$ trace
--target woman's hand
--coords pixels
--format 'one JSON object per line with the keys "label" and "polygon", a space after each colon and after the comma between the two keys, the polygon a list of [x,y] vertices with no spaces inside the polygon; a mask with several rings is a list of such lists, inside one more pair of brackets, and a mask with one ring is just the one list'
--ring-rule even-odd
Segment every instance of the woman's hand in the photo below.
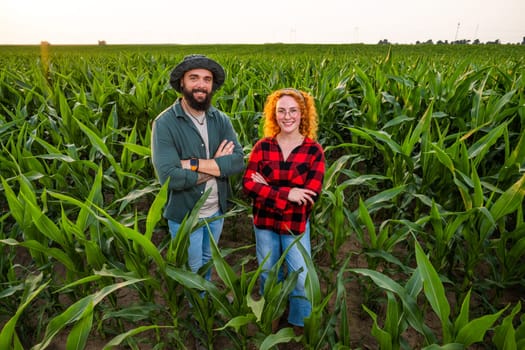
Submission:
{"label": "woman's hand", "polygon": [[265,179],[260,173],[256,172],[254,172],[251,176],[251,178],[254,182],[266,185],[268,185],[267,181]]}
{"label": "woman's hand", "polygon": [[313,198],[317,195],[314,191],[307,189],[299,188],[295,187],[290,190],[290,191],[288,195],[288,200],[295,203],[299,205],[306,205],[309,201],[312,205],[314,204],[314,200]]}

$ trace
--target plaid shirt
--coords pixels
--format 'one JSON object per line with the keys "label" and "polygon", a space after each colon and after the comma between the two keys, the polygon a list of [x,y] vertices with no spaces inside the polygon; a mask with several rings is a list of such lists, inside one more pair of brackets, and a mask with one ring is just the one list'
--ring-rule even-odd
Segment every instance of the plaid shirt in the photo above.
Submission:
{"label": "plaid shirt", "polygon": [[[312,205],[309,203],[305,205],[301,205],[288,201],[288,195],[292,187],[307,188],[314,191],[318,194],[314,199],[316,200],[321,192],[325,170],[325,161],[323,149],[318,143],[306,137],[304,142],[292,151],[286,161],[283,160],[283,155],[275,138],[266,137],[258,141],[253,147],[243,179],[243,189],[253,200],[253,210],[254,226],[263,229],[268,229],[280,234],[301,234],[305,231],[306,223],[312,211]],[[260,173],[266,180],[269,185],[260,184],[253,181],[251,177],[254,172]]]}

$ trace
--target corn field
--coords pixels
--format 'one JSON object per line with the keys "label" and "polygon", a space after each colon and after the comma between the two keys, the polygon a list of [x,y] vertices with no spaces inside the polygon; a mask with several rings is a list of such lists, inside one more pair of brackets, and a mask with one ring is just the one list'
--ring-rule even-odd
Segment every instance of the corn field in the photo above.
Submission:
{"label": "corn field", "polygon": [[[51,45],[0,47],[0,349],[186,349],[194,337],[211,349],[270,349],[294,344],[305,349],[525,349],[525,325],[521,302],[525,293],[525,46],[510,45],[267,45],[248,45],[55,47]],[[233,197],[222,239],[213,248],[214,279],[210,282],[187,268],[188,235],[199,223],[196,214],[202,200],[185,220],[175,239],[170,240],[162,210],[168,190],[157,182],[150,160],[150,121],[178,97],[169,84],[169,72],[188,53],[203,53],[222,63],[227,73],[225,84],[214,96],[214,104],[230,116],[247,156],[260,134],[261,115],[266,96],[277,88],[294,87],[308,91],[315,97],[319,116],[319,141],[326,151],[327,169],[323,190],[312,215],[312,251],[306,288],[313,312],[305,322],[304,334],[298,335],[288,326],[272,334],[272,321],[285,313],[286,301],[297,276],[291,275],[279,284],[276,279],[278,266],[271,272],[264,295],[257,295],[260,270],[254,261],[250,203],[241,191],[240,176],[232,178]],[[358,333],[354,313],[368,326],[366,338]],[[243,244],[228,248],[225,240],[237,235]]]}

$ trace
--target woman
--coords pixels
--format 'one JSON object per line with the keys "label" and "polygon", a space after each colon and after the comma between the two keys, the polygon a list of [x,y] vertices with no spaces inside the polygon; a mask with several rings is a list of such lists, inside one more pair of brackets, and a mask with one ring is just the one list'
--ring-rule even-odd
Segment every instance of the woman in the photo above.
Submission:
{"label": "woman", "polygon": [[[264,137],[255,144],[251,153],[243,179],[243,189],[253,200],[253,215],[256,244],[256,256],[260,265],[268,254],[270,257],[265,261],[261,277],[261,292],[264,292],[264,284],[268,275],[268,270],[277,263],[282,253],[293,243],[297,236],[301,236],[299,242],[311,255],[309,218],[315,201],[321,193],[325,169],[324,153],[320,144],[316,142],[317,116],[313,97],[305,92],[290,88],[274,91],[267,99],[264,109]],[[288,322],[293,326],[304,327],[304,318],[311,314],[311,303],[305,297],[305,282],[308,268],[298,247],[294,244],[285,258],[286,265],[289,272],[301,270],[295,290],[290,294]]]}

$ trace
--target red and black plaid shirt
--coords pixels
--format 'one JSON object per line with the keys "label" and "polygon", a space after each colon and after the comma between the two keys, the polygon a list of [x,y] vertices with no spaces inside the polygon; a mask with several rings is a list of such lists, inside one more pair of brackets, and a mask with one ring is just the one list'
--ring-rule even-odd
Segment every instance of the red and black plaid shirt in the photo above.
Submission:
{"label": "red and black plaid shirt", "polygon": [[[280,234],[302,234],[305,230],[306,223],[312,211],[312,204],[301,205],[288,201],[288,195],[292,187],[307,188],[317,193],[316,200],[321,192],[325,170],[325,161],[323,149],[318,143],[306,137],[303,143],[292,151],[286,161],[275,138],[266,137],[260,140],[255,144],[251,153],[243,179],[243,189],[253,200],[253,210],[254,226],[263,229],[268,229]],[[253,181],[251,177],[254,172],[260,173],[266,180],[269,185],[260,184]]]}

